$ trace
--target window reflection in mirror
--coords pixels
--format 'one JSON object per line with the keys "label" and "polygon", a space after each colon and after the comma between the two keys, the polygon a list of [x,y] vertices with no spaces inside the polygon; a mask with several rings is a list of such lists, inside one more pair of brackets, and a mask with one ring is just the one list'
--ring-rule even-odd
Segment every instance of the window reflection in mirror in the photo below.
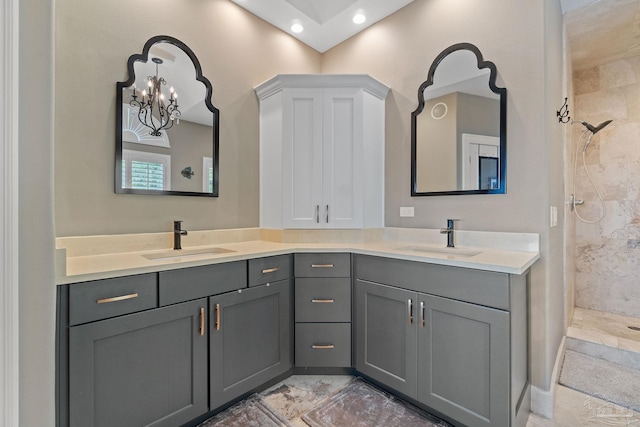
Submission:
{"label": "window reflection in mirror", "polygon": [[419,106],[412,114],[412,195],[472,194],[505,193],[506,151],[506,90],[495,86],[495,67],[492,63],[483,61],[480,53],[475,46],[468,44],[459,44],[450,47],[438,56],[429,70],[428,79],[420,86],[418,96]]}
{"label": "window reflection in mirror", "polygon": [[[219,112],[211,103],[211,84],[202,75],[199,62],[191,50],[181,42],[168,36],[158,36],[148,41],[141,55],[134,55],[129,58],[129,81],[118,83],[119,113],[120,120],[117,125],[116,158],[116,193],[218,196],[218,128]],[[156,113],[146,118],[141,113],[140,103],[149,100],[149,79],[156,75],[166,83],[160,84],[164,106],[177,106],[177,110],[167,120]],[[186,169],[191,173],[183,173]]]}

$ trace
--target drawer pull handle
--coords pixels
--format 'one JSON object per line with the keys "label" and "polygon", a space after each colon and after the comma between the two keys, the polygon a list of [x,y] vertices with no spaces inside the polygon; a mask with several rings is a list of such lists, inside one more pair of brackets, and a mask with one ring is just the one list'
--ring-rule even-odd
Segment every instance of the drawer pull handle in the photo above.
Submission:
{"label": "drawer pull handle", "polygon": [[314,268],[333,268],[334,266],[334,264],[312,264],[311,267]]}
{"label": "drawer pull handle", "polygon": [[425,326],[425,304],[422,300],[420,303],[420,308],[421,312],[420,319],[421,328],[424,328]]}
{"label": "drawer pull handle", "polygon": [[216,304],[215,307],[216,317],[215,324],[215,328],[218,332],[220,330],[221,326],[221,311],[220,304]]}
{"label": "drawer pull handle", "polygon": [[407,303],[408,315],[408,323],[411,325],[413,322],[413,304],[411,299],[409,299]]}
{"label": "drawer pull handle", "polygon": [[204,308],[200,308],[200,336],[204,336],[205,334],[205,310]]}
{"label": "drawer pull handle", "polygon": [[312,299],[311,302],[314,303],[333,303],[336,301],[333,299]]}
{"label": "drawer pull handle", "polygon": [[324,345],[315,345],[315,344],[310,347],[313,349],[333,349],[336,347],[332,344]]}
{"label": "drawer pull handle", "polygon": [[140,295],[137,293],[133,293],[131,294],[118,296],[114,297],[100,299],[96,300],[97,304],[101,304],[115,302],[136,298]]}
{"label": "drawer pull handle", "polygon": [[265,274],[272,273],[277,271],[281,268],[277,267],[272,268],[264,269],[263,268],[262,273]]}

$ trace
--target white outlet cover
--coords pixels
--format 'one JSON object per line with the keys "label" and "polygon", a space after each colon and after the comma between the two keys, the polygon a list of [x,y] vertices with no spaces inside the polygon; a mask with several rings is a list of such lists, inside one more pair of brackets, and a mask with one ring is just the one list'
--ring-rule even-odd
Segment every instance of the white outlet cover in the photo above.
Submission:
{"label": "white outlet cover", "polygon": [[414,217],[414,207],[400,207],[400,217]]}

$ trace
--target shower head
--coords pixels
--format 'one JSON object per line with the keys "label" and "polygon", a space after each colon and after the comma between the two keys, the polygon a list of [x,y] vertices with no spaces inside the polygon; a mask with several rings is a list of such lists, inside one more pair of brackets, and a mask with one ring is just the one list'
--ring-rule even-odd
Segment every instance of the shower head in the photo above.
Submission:
{"label": "shower head", "polygon": [[590,123],[583,121],[579,122],[583,125],[593,134],[595,134],[612,122],[612,120],[608,120],[604,122],[603,122],[596,126],[591,125]]}

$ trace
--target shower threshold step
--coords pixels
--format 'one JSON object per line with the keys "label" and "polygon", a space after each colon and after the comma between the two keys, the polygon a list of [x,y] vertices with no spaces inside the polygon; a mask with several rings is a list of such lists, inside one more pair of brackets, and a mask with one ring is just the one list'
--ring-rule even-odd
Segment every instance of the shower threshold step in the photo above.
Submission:
{"label": "shower threshold step", "polygon": [[572,323],[567,332],[566,349],[575,351],[612,362],[621,364],[634,369],[640,369],[640,329],[640,319],[628,316],[580,308],[576,308]]}

